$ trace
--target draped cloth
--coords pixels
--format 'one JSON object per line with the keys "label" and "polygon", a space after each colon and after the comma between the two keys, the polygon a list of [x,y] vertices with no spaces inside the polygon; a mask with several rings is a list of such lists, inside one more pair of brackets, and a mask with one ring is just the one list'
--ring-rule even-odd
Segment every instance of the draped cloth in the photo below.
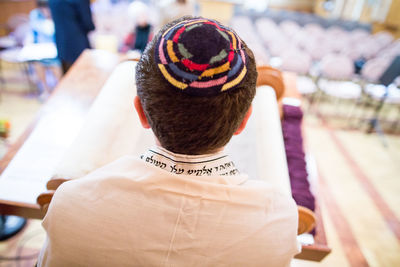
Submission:
{"label": "draped cloth", "polygon": [[283,118],[282,127],[285,144],[285,148],[289,171],[289,173],[292,195],[298,205],[305,207],[313,211],[315,210],[315,199],[310,190],[310,185],[308,179],[307,180],[308,174],[306,168],[305,154],[303,147],[303,142],[301,126],[303,115],[301,108],[296,106],[288,105],[283,105],[283,112],[284,116]]}
{"label": "draped cloth", "polygon": [[[132,156],[126,156],[91,173],[85,177],[64,183],[57,189],[43,223],[48,237],[38,260],[39,266],[248,266],[289,266],[293,256],[299,252],[297,240],[297,207],[292,199],[277,191],[275,187],[266,182],[248,179],[247,175],[199,175],[177,174],[163,169],[151,162]],[[193,169],[202,169],[204,163],[199,163]],[[212,155],[207,158],[195,158],[199,162],[206,161]],[[181,161],[178,156],[174,160]]]}

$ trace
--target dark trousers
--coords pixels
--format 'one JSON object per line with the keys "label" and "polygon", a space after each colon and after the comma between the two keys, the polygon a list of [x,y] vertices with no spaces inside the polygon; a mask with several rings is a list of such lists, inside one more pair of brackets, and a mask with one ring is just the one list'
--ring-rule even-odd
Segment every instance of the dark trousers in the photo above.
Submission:
{"label": "dark trousers", "polygon": [[63,74],[66,74],[68,70],[69,70],[73,63],[67,62],[63,60],[61,60],[62,70],[63,70]]}

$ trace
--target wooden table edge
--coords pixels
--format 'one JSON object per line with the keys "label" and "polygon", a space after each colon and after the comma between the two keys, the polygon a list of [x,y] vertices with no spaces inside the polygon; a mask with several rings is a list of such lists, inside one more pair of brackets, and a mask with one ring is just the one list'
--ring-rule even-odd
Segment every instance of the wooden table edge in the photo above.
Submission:
{"label": "wooden table edge", "polygon": [[[84,58],[93,56],[97,51],[86,49],[79,57],[76,62],[57,85],[50,97],[37,112],[32,120],[24,131],[10,147],[4,156],[0,159],[0,177],[11,161],[21,148],[26,140],[27,140],[39,122],[42,117],[46,112],[46,104],[62,89],[62,81],[65,79],[69,79],[72,73],[77,72],[80,65],[84,63]],[[0,215],[12,215],[35,219],[42,219],[45,215],[38,204],[5,200],[0,198]],[[119,57],[118,58],[119,63],[128,60],[137,60],[133,59],[127,59],[122,55],[110,53],[111,56]],[[104,84],[107,79],[105,79]],[[111,74],[111,70],[109,74]],[[93,100],[94,102],[95,96]]]}
{"label": "wooden table edge", "polygon": [[27,203],[21,202],[17,202],[0,199],[0,214],[5,215],[11,215],[23,217],[33,219],[43,219],[45,215],[45,212],[41,210],[40,206],[36,204]]}

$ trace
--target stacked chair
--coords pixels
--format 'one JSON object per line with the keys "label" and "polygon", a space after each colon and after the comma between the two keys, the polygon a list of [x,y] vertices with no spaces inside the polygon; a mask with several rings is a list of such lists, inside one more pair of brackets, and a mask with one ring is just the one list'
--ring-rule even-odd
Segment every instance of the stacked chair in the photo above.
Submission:
{"label": "stacked chair", "polygon": [[251,48],[254,54],[256,59],[257,65],[266,65],[269,61],[269,57],[267,51],[260,40],[258,35],[254,29],[252,21],[248,17],[242,16],[244,17],[236,17],[234,20],[233,18],[231,26],[242,38],[246,42],[247,46]]}
{"label": "stacked chair", "polygon": [[326,94],[334,97],[348,99],[356,99],[360,98],[362,90],[360,85],[351,81],[353,77],[354,73],[354,65],[352,60],[348,57],[344,55],[332,53],[323,57],[320,64],[321,78],[318,83],[319,88]]}
{"label": "stacked chair", "polygon": [[370,27],[354,22],[327,20],[313,16],[303,16],[303,14],[267,11],[257,16],[251,15],[252,19],[243,15],[232,19],[233,26],[255,52],[257,59],[259,54],[263,54],[262,58],[269,58],[269,64],[282,70],[298,73],[297,85],[300,92],[312,104],[318,104],[321,99],[333,100],[338,103],[347,102],[350,110],[342,111],[341,115],[345,114],[349,119],[355,116],[359,108],[370,106],[371,99],[380,100],[385,93],[385,105],[397,103],[398,89],[394,86],[382,86],[380,78],[400,52],[400,40],[394,40],[393,36],[386,32],[370,33]]}
{"label": "stacked chair", "polygon": [[[400,77],[400,53],[395,57],[381,57],[367,62],[362,73],[365,79],[369,81],[365,86],[365,93],[366,97],[364,103],[363,115],[362,118],[368,122],[368,132],[375,130],[381,135],[383,136],[383,132],[381,127],[380,122],[385,121],[385,122],[389,121],[392,125],[392,130],[396,130],[399,128],[400,114],[400,89],[397,87],[400,85],[395,83],[396,77]],[[387,112],[383,112],[385,106],[390,107],[395,110],[397,109],[397,116],[390,119],[391,114]]]}

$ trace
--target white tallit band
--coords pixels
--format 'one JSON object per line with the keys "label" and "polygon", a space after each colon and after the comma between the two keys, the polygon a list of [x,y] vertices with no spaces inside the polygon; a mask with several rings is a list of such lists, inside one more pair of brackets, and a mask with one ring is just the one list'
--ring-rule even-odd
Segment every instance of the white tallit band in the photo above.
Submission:
{"label": "white tallit band", "polygon": [[154,147],[145,152],[140,158],[146,162],[168,172],[180,175],[206,176],[223,175],[229,176],[238,175],[239,172],[234,163],[223,151],[214,154],[202,155],[189,155],[177,154],[160,147]]}

